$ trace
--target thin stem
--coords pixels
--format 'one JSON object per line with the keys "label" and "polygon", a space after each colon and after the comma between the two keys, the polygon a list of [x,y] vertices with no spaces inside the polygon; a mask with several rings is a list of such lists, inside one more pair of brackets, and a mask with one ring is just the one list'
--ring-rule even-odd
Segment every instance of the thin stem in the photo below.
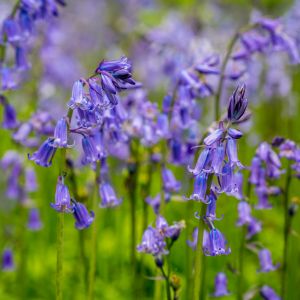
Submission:
{"label": "thin stem", "polygon": [[56,277],[56,300],[62,300],[63,298],[62,288],[63,278],[63,252],[64,232],[64,213],[58,213],[57,218],[57,256]]}
{"label": "thin stem", "polygon": [[283,204],[284,208],[284,236],[283,257],[282,273],[281,280],[281,295],[282,299],[286,299],[286,284],[287,268],[288,248],[289,236],[291,224],[291,219],[289,213],[289,195],[291,180],[292,178],[290,162],[288,162],[287,172],[285,185],[283,199],[284,200]]}
{"label": "thin stem", "polygon": [[[244,283],[244,256],[245,244],[246,228],[247,227],[243,226],[241,231],[240,244],[238,262],[239,272],[238,276],[237,285],[237,298],[238,300],[242,300],[243,299]],[[248,202],[251,194],[251,184],[248,177],[248,181],[246,193],[246,199]],[[250,178],[250,174],[249,172],[249,176]]]}
{"label": "thin stem", "polygon": [[169,278],[169,274],[167,275],[163,268],[164,267],[160,267],[160,269],[165,280],[166,284],[166,290],[167,296],[167,300],[172,300],[171,295],[171,287]]}
{"label": "thin stem", "polygon": [[[92,228],[91,247],[90,263],[89,267],[88,294],[88,300],[90,300],[94,299],[94,284],[95,282],[96,264],[97,240],[97,218],[96,217]],[[94,194],[92,197],[92,207],[94,212],[96,212],[97,206],[97,202],[98,196],[97,189],[99,182],[100,166],[100,162],[97,162],[97,164],[95,174],[95,189]]]}
{"label": "thin stem", "polygon": [[243,27],[238,31],[234,34],[227,47],[226,55],[225,56],[221,66],[220,73],[220,78],[215,98],[215,120],[219,120],[220,116],[220,104],[224,82],[224,81],[226,77],[225,71],[226,73],[226,68],[230,58],[235,45],[240,35],[258,26],[257,22],[252,24],[249,24]]}
{"label": "thin stem", "polygon": [[[80,230],[79,232],[78,230],[79,248],[79,253],[81,261],[82,267],[83,265],[83,270],[84,286],[87,291],[88,279],[88,261],[85,252],[85,236],[86,232],[82,230]],[[72,193],[74,196],[76,200],[80,200],[80,202],[83,202],[83,199],[79,199],[81,198],[79,194],[75,171],[74,170],[74,166],[72,160],[68,159],[67,162],[69,172],[68,176],[68,180],[69,180]]]}
{"label": "thin stem", "polygon": [[215,99],[215,120],[219,120],[220,116],[220,103],[222,92],[225,77],[225,73],[227,65],[236,42],[237,41],[239,36],[239,32],[236,32],[230,41],[228,45],[225,57],[221,66],[220,77],[220,78],[216,94]]}
{"label": "thin stem", "polygon": [[131,160],[128,164],[127,169],[128,167],[128,173],[127,184],[130,201],[130,214],[131,226],[130,224],[131,230],[131,253],[132,275],[132,289],[134,297],[136,297],[136,276],[137,272],[136,255],[136,207],[137,201],[138,185],[139,163],[139,145],[134,143],[132,140],[130,145],[131,151],[131,156],[132,154]]}
{"label": "thin stem", "polygon": [[[192,295],[191,296],[192,289],[192,285],[188,283],[192,282],[193,278],[192,269],[193,263],[192,254],[192,250],[188,244],[186,243],[185,247],[186,249],[186,283],[187,281],[186,288],[186,299],[191,299]],[[194,205],[194,201],[188,201],[186,205],[186,220],[190,220],[191,216],[193,215]],[[187,240],[191,237],[193,229],[192,226],[191,222],[187,222],[186,227],[186,240]],[[192,185],[192,180],[189,180],[189,189],[188,187],[189,194],[192,194],[193,184]]]}
{"label": "thin stem", "polygon": [[[193,299],[194,300],[199,300],[202,293],[201,291],[203,288],[202,283],[204,282],[203,277],[203,268],[202,264],[203,260],[202,245],[204,226],[204,223],[202,219],[203,218],[199,218],[198,227],[198,234],[197,245],[196,249],[194,267],[195,265],[194,276]],[[203,216],[205,212],[205,206],[206,205],[201,202],[200,203],[201,207],[200,208],[200,216]]]}

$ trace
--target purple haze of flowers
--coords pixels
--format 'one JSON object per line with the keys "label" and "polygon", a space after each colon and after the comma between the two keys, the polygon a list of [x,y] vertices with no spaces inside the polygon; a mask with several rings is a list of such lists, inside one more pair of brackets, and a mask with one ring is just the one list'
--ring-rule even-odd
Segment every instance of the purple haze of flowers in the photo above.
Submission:
{"label": "purple haze of flowers", "polygon": [[42,227],[42,223],[40,219],[40,217],[39,210],[36,208],[31,208],[29,214],[28,222],[27,226],[29,230],[36,231],[40,230]]}
{"label": "purple haze of flowers", "polygon": [[226,241],[223,235],[218,229],[212,228],[209,233],[205,230],[203,236],[203,251],[206,256],[212,256],[227,255],[231,253],[231,249],[226,247]]}
{"label": "purple haze of flowers", "polygon": [[10,248],[5,248],[2,254],[2,270],[5,271],[13,271],[15,268],[13,256],[13,252],[12,251]]}
{"label": "purple haze of flowers", "polygon": [[226,273],[221,272],[217,274],[215,278],[215,290],[212,296],[217,297],[221,297],[226,296],[230,294],[228,291],[227,286],[227,278],[225,274]]}
{"label": "purple haze of flowers", "polygon": [[73,211],[73,205],[71,204],[71,200],[68,188],[64,183],[63,177],[59,175],[56,187],[55,198],[55,203],[51,203],[50,206],[57,211],[60,212],[72,213]]}
{"label": "purple haze of flowers", "polygon": [[117,197],[115,192],[113,188],[109,183],[105,182],[106,183],[101,183],[99,189],[99,193],[102,201],[100,205],[101,208],[114,207],[120,205],[122,201],[122,199],[118,198]]}
{"label": "purple haze of flowers", "polygon": [[79,230],[81,230],[89,227],[93,221],[94,219],[94,212],[92,211],[89,213],[87,209],[84,205],[84,204],[77,202],[76,201],[72,199],[73,204],[73,215],[75,219],[75,227]]}
{"label": "purple haze of flowers", "polygon": [[53,145],[53,138],[48,138],[40,147],[37,151],[32,154],[33,155],[28,154],[28,158],[31,160],[33,160],[36,164],[44,167],[48,167],[51,166],[52,162],[52,160],[56,152],[56,148]]}
{"label": "purple haze of flowers", "polygon": [[264,300],[281,300],[281,299],[272,288],[266,285],[264,285],[260,290],[260,295],[262,296]]}
{"label": "purple haze of flowers", "polygon": [[178,192],[179,191],[181,187],[181,183],[178,181],[176,179],[173,173],[170,169],[164,168],[163,167],[162,174],[163,186],[165,191],[169,193],[176,192]]}
{"label": "purple haze of flowers", "polygon": [[259,271],[260,272],[268,272],[276,270],[279,266],[279,264],[273,265],[271,256],[271,252],[267,249],[265,248],[261,250],[260,250],[259,254],[260,266],[261,267]]}

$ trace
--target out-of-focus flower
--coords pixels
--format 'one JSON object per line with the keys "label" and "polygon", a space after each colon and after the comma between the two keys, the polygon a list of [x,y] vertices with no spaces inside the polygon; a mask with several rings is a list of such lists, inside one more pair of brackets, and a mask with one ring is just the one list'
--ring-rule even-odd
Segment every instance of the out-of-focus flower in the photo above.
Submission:
{"label": "out-of-focus flower", "polygon": [[13,256],[13,252],[12,251],[10,248],[5,248],[2,254],[2,270],[5,271],[13,271],[15,268]]}
{"label": "out-of-focus flower", "polygon": [[28,222],[27,226],[29,230],[36,231],[40,230],[42,227],[42,223],[40,219],[40,217],[39,210],[36,208],[32,208],[31,210],[30,208]]}
{"label": "out-of-focus flower", "polygon": [[281,300],[281,299],[272,288],[266,285],[264,285],[260,290],[260,295],[264,298],[262,299],[269,300]]}
{"label": "out-of-focus flower", "polygon": [[265,248],[261,250],[260,249],[259,256],[260,264],[261,268],[260,268],[259,272],[268,272],[276,270],[279,266],[279,264],[275,265],[273,265],[271,257],[271,254],[269,250]]}
{"label": "out-of-focus flower", "polygon": [[100,207],[105,208],[110,207],[114,207],[120,205],[122,201],[122,199],[118,198],[117,197],[115,192],[113,188],[109,183],[105,182],[106,183],[101,183],[99,189],[100,196],[102,201]]}
{"label": "out-of-focus flower", "polygon": [[227,278],[225,274],[221,272],[217,274],[215,278],[215,290],[213,294],[211,294],[215,297],[221,297],[226,296],[230,294],[228,291],[227,286]]}

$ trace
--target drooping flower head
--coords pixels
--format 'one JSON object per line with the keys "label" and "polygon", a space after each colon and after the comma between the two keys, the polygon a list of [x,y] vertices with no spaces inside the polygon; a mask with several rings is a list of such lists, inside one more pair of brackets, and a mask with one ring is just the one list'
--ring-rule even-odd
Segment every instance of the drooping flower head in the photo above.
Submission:
{"label": "drooping flower head", "polygon": [[276,270],[279,266],[279,264],[275,265],[273,265],[271,256],[271,252],[267,249],[265,248],[261,250],[260,249],[259,255],[259,259],[261,268],[260,268],[259,272],[268,272]]}
{"label": "drooping flower head", "polygon": [[15,266],[14,263],[13,254],[12,250],[9,248],[5,248],[2,254],[2,270],[5,271],[10,271],[14,270]]}
{"label": "drooping flower head", "polygon": [[105,182],[106,183],[101,183],[99,189],[100,196],[102,201],[100,207],[104,208],[107,207],[114,207],[120,205],[122,201],[122,199],[118,198],[113,188],[109,183]]}
{"label": "drooping flower head", "polygon": [[59,212],[65,212],[69,213],[73,212],[73,205],[71,204],[71,200],[68,188],[64,183],[64,179],[61,175],[60,177],[59,175],[56,187],[55,198],[55,203],[52,203],[50,204],[52,208]]}
{"label": "drooping flower head", "polygon": [[226,296],[230,294],[228,291],[227,286],[227,278],[225,274],[221,272],[217,274],[215,278],[215,290],[213,294],[214,297],[221,297]]}
{"label": "drooping flower head", "polygon": [[29,212],[28,222],[27,226],[29,230],[36,231],[40,230],[42,227],[42,223],[40,219],[40,214],[38,209],[36,208],[31,208]]}
{"label": "drooping flower head", "polygon": [[78,202],[72,199],[73,205],[74,203],[73,210],[73,215],[75,219],[75,227],[80,230],[87,228],[91,225],[94,219],[94,212],[92,211],[89,213],[87,209],[84,204]]}
{"label": "drooping flower head", "polygon": [[48,167],[51,166],[52,162],[52,160],[56,152],[56,148],[53,145],[53,138],[48,138],[40,147],[37,151],[32,154],[33,155],[28,154],[28,158],[31,160],[33,160],[36,164],[44,167]]}

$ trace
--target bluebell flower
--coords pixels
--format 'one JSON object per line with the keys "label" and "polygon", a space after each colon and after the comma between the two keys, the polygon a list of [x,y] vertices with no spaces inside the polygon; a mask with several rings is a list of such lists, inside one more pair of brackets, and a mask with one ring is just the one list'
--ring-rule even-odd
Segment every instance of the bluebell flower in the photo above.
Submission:
{"label": "bluebell flower", "polygon": [[253,157],[250,169],[250,173],[249,182],[255,185],[259,183],[260,176],[261,172],[261,159],[256,156]]}
{"label": "bluebell flower", "polygon": [[279,268],[279,264],[275,265],[273,265],[271,257],[271,254],[269,250],[265,248],[259,251],[259,253],[260,268],[259,272],[268,272],[273,271]]}
{"label": "bluebell flower", "polygon": [[225,149],[223,144],[221,144],[214,149],[214,153],[213,158],[211,164],[211,168],[212,168],[214,173],[218,175],[222,175],[222,171],[225,155]]}
{"label": "bluebell flower", "polygon": [[265,300],[281,300],[281,297],[278,296],[274,290],[270,287],[266,285],[264,285],[260,290],[260,294],[263,298]]}
{"label": "bluebell flower", "polygon": [[31,208],[29,212],[29,216],[27,226],[29,230],[36,231],[40,230],[42,227],[42,223],[40,219],[40,217],[39,210],[36,208]]}
{"label": "bluebell flower", "polygon": [[218,75],[220,74],[220,70],[216,67],[219,65],[220,61],[220,59],[218,55],[211,55],[207,57],[206,57],[200,64],[196,65],[195,70],[197,70],[200,74],[209,75]]}
{"label": "bluebell flower", "polygon": [[220,220],[220,219],[216,217],[216,208],[217,198],[215,193],[211,190],[207,198],[208,198],[208,202],[205,216],[205,220],[207,220],[210,222],[212,222],[216,220]]}
{"label": "bluebell flower", "polygon": [[240,201],[238,204],[238,217],[239,217],[237,222],[237,226],[241,226],[245,225],[250,224],[251,220],[252,220],[251,211],[251,206],[245,201]]}
{"label": "bluebell flower", "polygon": [[251,217],[250,221],[247,227],[247,232],[246,239],[250,239],[256,234],[260,232],[261,232],[262,228],[261,222],[256,219],[253,217]]}
{"label": "bluebell flower", "polygon": [[2,96],[0,96],[0,101],[3,105],[4,110],[3,113],[3,118],[2,127],[6,129],[15,129],[18,125],[19,124],[16,118],[16,112],[13,106],[12,106],[8,103],[4,97],[2,101]]}
{"label": "bluebell flower", "polygon": [[164,168],[163,167],[162,174],[162,178],[164,190],[169,193],[176,192],[178,192],[179,191],[181,187],[181,183],[178,181],[176,179],[173,173],[170,169]]}
{"label": "bluebell flower", "polygon": [[228,291],[227,286],[227,278],[225,274],[221,272],[217,274],[215,278],[215,290],[212,296],[217,297],[221,297],[226,296],[230,294]]}
{"label": "bluebell flower", "polygon": [[244,114],[246,110],[248,103],[248,101],[245,97],[245,85],[241,85],[236,88],[232,96],[231,96],[229,104],[228,109],[227,117],[230,122],[234,123],[240,120]]}
{"label": "bluebell flower", "polygon": [[108,104],[109,103],[105,103],[105,97],[104,99],[103,91],[101,87],[95,80],[91,79],[90,78],[88,82],[89,86],[89,91],[90,97],[94,106],[103,107],[107,106]]}
{"label": "bluebell flower", "polygon": [[89,227],[92,223],[94,219],[94,212],[92,211],[89,213],[87,209],[84,205],[84,204],[78,202],[72,199],[73,204],[73,215],[75,219],[75,227],[79,230],[81,230]]}
{"label": "bluebell flower", "polygon": [[208,174],[204,172],[201,173],[195,177],[194,184],[194,188],[193,193],[190,197],[190,199],[198,201],[206,202],[206,196],[207,184]]}
{"label": "bluebell flower", "polygon": [[60,118],[62,119],[58,120],[54,131],[54,135],[53,146],[59,148],[63,148],[70,147],[68,144],[68,127],[66,118]]}
{"label": "bluebell flower", "polygon": [[104,208],[109,207],[114,207],[120,205],[122,201],[122,199],[118,198],[117,197],[115,192],[113,188],[109,183],[105,182],[106,183],[101,183],[99,189],[99,193],[102,201],[100,207]]}
{"label": "bluebell flower", "polygon": [[231,250],[231,249],[226,247],[226,241],[222,233],[217,229],[213,228],[214,229],[211,229],[209,233],[205,230],[204,229],[203,238],[203,251],[206,256],[213,256],[226,255],[230,254]]}
{"label": "bluebell flower", "polygon": [[37,183],[36,176],[35,172],[33,168],[26,168],[25,171],[25,188],[27,192],[33,192],[37,190]]}
{"label": "bluebell flower", "polygon": [[269,204],[269,199],[268,192],[267,188],[263,186],[262,187],[258,186],[255,189],[256,194],[258,198],[258,203],[255,208],[258,209],[268,209],[272,208],[272,204],[270,202]]}
{"label": "bluebell flower", "polygon": [[2,30],[6,37],[8,42],[13,45],[16,46],[19,44],[22,39],[23,39],[21,30],[19,25],[17,21],[11,18],[7,18],[9,19],[4,20]]}
{"label": "bluebell flower", "polygon": [[238,158],[237,152],[237,148],[236,139],[230,138],[228,138],[227,143],[226,149],[228,158],[230,163],[231,167],[236,166],[239,168],[244,168],[244,167],[240,162]]}
{"label": "bluebell flower", "polygon": [[238,139],[242,137],[243,135],[243,133],[239,130],[233,128],[229,128],[227,132],[230,137],[234,139]]}
{"label": "bluebell flower", "polygon": [[142,242],[137,246],[137,250],[140,252],[148,253],[153,255],[155,256],[164,255],[168,254],[168,252],[165,248],[166,246],[166,242],[165,242],[163,237],[157,232],[157,230],[150,226],[145,230],[145,231],[142,238]]}
{"label": "bluebell flower", "polygon": [[12,250],[9,248],[5,248],[2,254],[2,270],[5,271],[13,271],[15,268],[13,254]]}
{"label": "bluebell flower", "polygon": [[217,129],[206,137],[204,140],[204,144],[208,146],[210,146],[215,143],[217,142],[223,137],[224,131],[224,130],[220,128],[218,129]]}
{"label": "bluebell flower", "polygon": [[82,138],[82,147],[84,152],[83,163],[94,163],[101,160],[102,157],[103,159],[103,149],[99,149],[95,144],[93,138],[90,136],[86,136]]}
{"label": "bluebell flower", "polygon": [[[188,166],[188,170],[194,175],[199,175],[202,171],[206,171],[208,172],[211,170],[210,165],[211,162],[214,156],[213,157],[214,150],[211,148],[207,147],[203,149],[203,150],[199,156],[195,166],[194,169],[193,169]],[[218,164],[218,162],[215,162],[215,164]],[[219,153],[220,155],[222,154],[220,153]]]}
{"label": "bluebell flower", "polygon": [[15,52],[15,63],[18,70],[23,71],[30,69],[30,63],[28,62],[27,55],[27,50],[23,47],[16,47]]}
{"label": "bluebell flower", "polygon": [[59,175],[56,187],[55,198],[55,203],[52,203],[50,204],[52,208],[59,212],[73,213],[73,205],[71,204],[71,200],[68,188],[64,183],[63,177]]}
{"label": "bluebell flower", "polygon": [[56,152],[56,148],[53,145],[53,138],[48,138],[40,147],[38,150],[31,155],[29,153],[28,156],[29,160],[33,160],[36,164],[44,167],[48,167],[51,166],[52,162],[52,160]]}
{"label": "bluebell flower", "polygon": [[158,194],[154,197],[147,197],[144,201],[152,207],[155,214],[158,214],[159,212],[160,207],[161,203],[161,195],[160,193]]}

